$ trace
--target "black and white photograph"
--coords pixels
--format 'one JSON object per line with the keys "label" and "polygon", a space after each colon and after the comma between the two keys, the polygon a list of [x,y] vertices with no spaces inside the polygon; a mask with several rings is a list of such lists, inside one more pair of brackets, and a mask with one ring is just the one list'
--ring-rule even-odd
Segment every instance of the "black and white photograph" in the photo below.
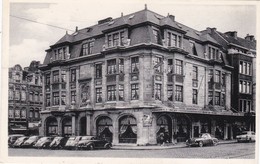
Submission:
{"label": "black and white photograph", "polygon": [[258,162],[258,133],[257,116],[259,105],[259,94],[256,89],[257,69],[257,23],[259,3],[252,1],[218,1],[201,2],[175,1],[115,1],[81,1],[3,1],[3,17],[2,92],[1,130],[1,153],[3,162],[29,163],[34,159],[38,159],[41,164],[53,158],[58,163],[65,163],[67,158],[72,164],[78,159],[88,163],[117,163],[116,159],[121,159],[120,164],[124,161],[139,163],[144,160],[148,163],[155,163],[193,160],[220,160],[224,163],[230,163],[241,160],[254,164]]}

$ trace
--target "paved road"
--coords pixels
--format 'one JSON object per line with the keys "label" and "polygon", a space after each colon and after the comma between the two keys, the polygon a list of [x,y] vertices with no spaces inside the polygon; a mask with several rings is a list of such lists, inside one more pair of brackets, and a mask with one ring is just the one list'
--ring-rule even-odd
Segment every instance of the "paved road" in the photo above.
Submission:
{"label": "paved road", "polygon": [[231,144],[226,144],[215,146],[211,146],[199,148],[200,147],[185,147],[169,149],[153,150],[104,150],[82,151],[56,150],[49,150],[27,149],[13,148],[9,148],[9,156],[22,156],[45,157],[105,157],[128,158],[215,158],[226,159],[230,158],[249,159],[255,159],[255,143],[233,143]]}

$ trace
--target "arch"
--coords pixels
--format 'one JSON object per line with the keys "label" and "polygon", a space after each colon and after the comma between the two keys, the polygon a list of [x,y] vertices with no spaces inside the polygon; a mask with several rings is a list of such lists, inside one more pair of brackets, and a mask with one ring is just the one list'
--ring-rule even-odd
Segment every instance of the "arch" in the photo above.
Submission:
{"label": "arch", "polygon": [[96,126],[97,136],[98,136],[102,138],[111,142],[112,142],[113,138],[113,123],[111,118],[107,116],[101,116],[96,119]]}
{"label": "arch", "polygon": [[119,143],[136,143],[137,141],[137,123],[136,118],[132,115],[128,114],[127,116],[127,114],[122,116],[118,119],[119,125]]}
{"label": "arch", "polygon": [[83,135],[81,136],[86,135],[86,116],[84,116],[80,118],[79,121],[79,135]]}
{"label": "arch", "polygon": [[51,117],[46,118],[45,122],[46,132],[46,136],[57,136],[58,134],[58,122],[56,118],[51,116]]}
{"label": "arch", "polygon": [[63,118],[62,121],[62,136],[68,137],[72,135],[72,117],[68,116],[67,116]]}
{"label": "arch", "polygon": [[165,114],[161,114],[163,115],[159,115],[158,119],[156,120],[157,128],[156,133],[157,139],[157,143],[161,143],[162,144],[164,142],[171,142],[172,140],[172,119],[169,115]]}

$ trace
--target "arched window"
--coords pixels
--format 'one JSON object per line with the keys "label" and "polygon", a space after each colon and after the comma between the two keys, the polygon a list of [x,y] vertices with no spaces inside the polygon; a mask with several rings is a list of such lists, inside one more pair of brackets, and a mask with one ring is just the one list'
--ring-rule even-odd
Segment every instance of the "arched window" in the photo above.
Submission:
{"label": "arched window", "polygon": [[100,117],[97,121],[97,136],[101,137],[102,138],[111,142],[112,142],[113,132],[113,127],[111,118],[110,118],[106,116],[104,116]]}
{"label": "arched window", "polygon": [[71,136],[72,134],[72,121],[71,117],[67,117],[63,119],[62,124],[63,130],[62,128],[63,132],[63,136]]}
{"label": "arched window", "polygon": [[137,124],[136,120],[133,116],[127,115],[128,116],[123,116],[123,117],[119,119],[119,142],[122,143],[136,143],[137,139]]}
{"label": "arched window", "polygon": [[52,117],[51,118],[47,118],[46,125],[46,135],[49,136],[53,136],[58,135],[58,123],[56,119],[57,118]]}

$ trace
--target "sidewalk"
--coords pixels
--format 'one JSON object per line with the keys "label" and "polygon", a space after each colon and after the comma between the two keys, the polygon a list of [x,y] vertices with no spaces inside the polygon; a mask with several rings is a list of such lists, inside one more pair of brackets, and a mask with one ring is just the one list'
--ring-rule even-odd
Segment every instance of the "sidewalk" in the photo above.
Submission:
{"label": "sidewalk", "polygon": [[[153,145],[141,146],[134,144],[121,144],[115,145],[110,149],[121,150],[155,150],[168,149],[181,148],[186,147],[186,143],[184,142],[180,142],[175,145],[171,144],[161,145]],[[219,146],[221,144],[228,144],[235,143],[238,141],[234,140],[220,140],[219,142]]]}

